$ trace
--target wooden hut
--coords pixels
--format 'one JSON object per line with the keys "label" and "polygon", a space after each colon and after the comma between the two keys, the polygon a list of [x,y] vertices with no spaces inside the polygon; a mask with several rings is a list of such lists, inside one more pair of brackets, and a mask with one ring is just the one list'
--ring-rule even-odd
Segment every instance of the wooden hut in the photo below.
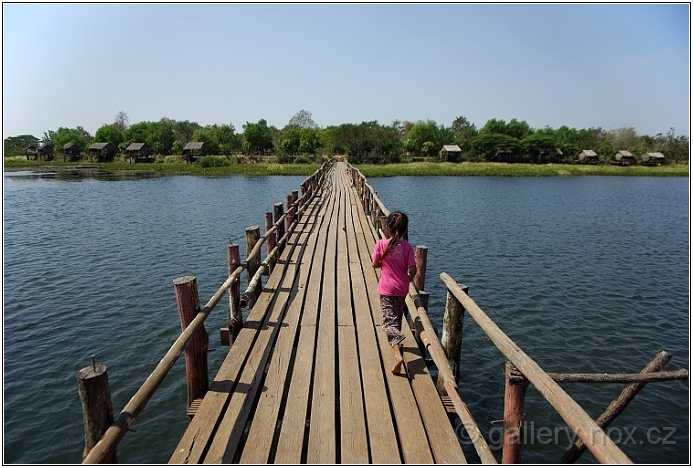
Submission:
{"label": "wooden hut", "polygon": [[34,160],[38,158],[38,155],[37,146],[32,144],[24,148],[24,151],[28,160]]}
{"label": "wooden hut", "polygon": [[95,143],[91,145],[88,150],[90,157],[92,162],[96,161],[99,162],[112,162],[117,151],[114,145],[109,142],[105,143]]}
{"label": "wooden hut", "polygon": [[612,164],[619,165],[631,165],[635,163],[635,158],[630,152],[625,150],[621,150],[614,155],[612,159]]}
{"label": "wooden hut", "polygon": [[70,142],[66,144],[62,147],[63,158],[64,162],[68,160],[73,161],[78,160],[81,152],[79,147],[75,142]]}
{"label": "wooden hut", "polygon": [[204,142],[188,142],[183,149],[183,158],[187,161],[185,162],[191,163],[195,161],[197,157],[205,155],[207,152],[207,148]]}
{"label": "wooden hut", "polygon": [[450,162],[459,162],[461,159],[461,154],[462,150],[460,149],[458,145],[444,145],[439,152],[439,160],[443,162],[449,161]]}
{"label": "wooden hut", "polygon": [[54,145],[49,141],[43,141],[38,145],[37,151],[38,159],[49,160],[53,159]]}
{"label": "wooden hut", "polygon": [[126,155],[130,162],[136,162],[148,160],[151,154],[151,150],[146,143],[131,143],[125,150]]}
{"label": "wooden hut", "polygon": [[496,162],[499,162],[512,163],[512,156],[513,154],[511,150],[507,150],[499,149],[495,152],[495,158]]}
{"label": "wooden hut", "polygon": [[599,160],[598,156],[596,152],[592,150],[583,150],[578,156],[578,163],[583,164],[597,164]]}
{"label": "wooden hut", "polygon": [[665,163],[665,156],[661,153],[657,152],[648,153],[644,154],[641,158],[641,164],[649,166],[657,166],[661,165]]}
{"label": "wooden hut", "polygon": [[537,158],[537,164],[548,163],[557,163],[561,162],[563,156],[563,152],[558,148],[555,148],[547,150],[541,150]]}

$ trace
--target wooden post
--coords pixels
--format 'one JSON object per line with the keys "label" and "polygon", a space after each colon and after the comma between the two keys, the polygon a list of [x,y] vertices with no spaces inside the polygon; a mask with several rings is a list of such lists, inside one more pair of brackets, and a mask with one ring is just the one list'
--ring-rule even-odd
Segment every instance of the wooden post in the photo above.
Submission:
{"label": "wooden post", "polygon": [[[444,350],[451,367],[455,381],[459,384],[460,376],[460,367],[459,367],[461,348],[464,311],[464,307],[448,289],[447,295],[446,304],[443,320],[443,330],[441,340],[441,345]],[[439,392],[442,396],[446,394],[443,384],[439,378],[437,384]],[[463,284],[458,284],[463,291],[467,294],[469,288]]]}
{"label": "wooden post", "polygon": [[427,247],[422,245],[416,247],[415,252],[415,257],[417,269],[417,272],[413,280],[415,286],[417,290],[421,292],[425,290],[425,278],[427,266]]}
{"label": "wooden post", "polygon": [[[249,255],[253,250],[260,238],[260,227],[256,225],[254,226],[250,226],[246,228],[246,237],[247,255]],[[252,258],[247,258],[248,265],[247,266],[248,282],[250,283],[255,274],[259,268],[261,262],[258,254]],[[260,294],[262,290],[262,282],[258,281],[256,286],[252,294],[254,296],[252,301],[248,301],[248,303],[254,302]]]}
{"label": "wooden post", "polygon": [[288,194],[286,197],[286,208],[285,206],[286,211],[285,226],[286,231],[289,231],[292,224],[294,220],[294,212],[292,209],[292,194]]}
{"label": "wooden post", "polygon": [[[92,356],[93,361],[91,365],[80,370],[76,375],[79,393],[82,405],[85,434],[85,444],[83,455],[83,460],[114,421],[107,371],[107,366],[100,364],[96,364]],[[115,447],[104,456],[103,463],[112,464],[117,464],[117,453]]]}
{"label": "wooden post", "polygon": [[[278,223],[278,220],[284,215],[283,204],[281,203],[274,203],[274,223]],[[277,235],[277,243],[284,237],[285,231],[285,227],[284,223],[279,223],[276,231]],[[279,253],[283,252],[283,244],[280,248]]]}
{"label": "wooden post", "polygon": [[517,369],[512,363],[506,361],[505,376],[504,423],[502,461],[503,464],[514,464],[521,463],[522,434],[525,395],[529,382]]}
{"label": "wooden post", "polygon": [[[267,254],[269,255],[276,246],[277,239],[276,230],[268,235],[266,233],[267,239]],[[266,232],[270,230],[273,226],[273,212],[267,212],[265,216],[265,226]],[[273,270],[276,263],[276,255],[269,260],[267,275],[269,276]]]}
{"label": "wooden post", "polygon": [[[232,345],[240,330],[243,326],[242,310],[240,306],[240,280],[236,279],[229,289],[229,314],[227,322],[227,329],[228,335],[225,341],[222,339],[223,344]],[[227,248],[227,254],[228,272],[229,276],[241,266],[240,249],[238,244],[230,244]]]}
{"label": "wooden post", "polygon": [[[297,190],[293,190],[292,193],[292,204],[296,203],[299,199],[299,191]],[[298,212],[298,203],[294,209],[294,218],[297,222],[300,221],[300,216]]]}
{"label": "wooden post", "polygon": [[[188,390],[188,409],[192,405],[193,401],[203,398],[209,388],[208,381],[208,374],[207,355],[209,344],[209,337],[202,323],[199,329],[193,334],[185,348],[186,378]],[[183,276],[173,280],[182,331],[186,329],[200,311],[199,299],[196,280],[195,276]]]}

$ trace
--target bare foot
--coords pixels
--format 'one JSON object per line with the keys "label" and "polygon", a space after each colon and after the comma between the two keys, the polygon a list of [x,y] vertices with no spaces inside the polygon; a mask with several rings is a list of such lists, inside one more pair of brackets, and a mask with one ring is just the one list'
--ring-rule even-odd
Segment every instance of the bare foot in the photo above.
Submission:
{"label": "bare foot", "polygon": [[400,357],[399,358],[395,358],[394,364],[391,370],[392,374],[398,374],[400,371],[403,363],[403,359],[404,358]]}

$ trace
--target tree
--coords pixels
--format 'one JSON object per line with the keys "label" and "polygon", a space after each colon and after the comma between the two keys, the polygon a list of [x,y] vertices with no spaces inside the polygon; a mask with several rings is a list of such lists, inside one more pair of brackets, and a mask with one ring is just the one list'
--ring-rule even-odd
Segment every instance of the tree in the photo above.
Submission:
{"label": "tree", "polygon": [[115,118],[114,123],[118,128],[122,131],[126,130],[129,126],[129,118],[127,114],[123,111],[119,111]]}
{"label": "tree", "polygon": [[516,160],[521,152],[522,148],[519,140],[510,136],[504,134],[484,132],[480,132],[477,136],[472,139],[471,144],[472,149],[482,158],[487,161],[501,161],[501,155],[506,155],[510,157],[510,161]]}
{"label": "tree", "polygon": [[22,135],[18,136],[14,136],[10,137],[4,139],[4,156],[16,156],[25,155],[25,148],[26,148],[32,145],[37,146],[39,142],[39,139],[32,135]]}
{"label": "tree", "polygon": [[94,138],[95,141],[101,143],[111,143],[114,147],[118,148],[125,139],[123,130],[116,124],[106,124],[101,126],[96,132]]}
{"label": "tree", "polygon": [[404,148],[412,154],[419,155],[434,156],[441,147],[454,141],[454,137],[452,131],[441,126],[438,126],[436,122],[431,120],[416,122],[405,135]]}
{"label": "tree", "polygon": [[318,128],[318,125],[314,122],[312,118],[312,114],[306,110],[299,110],[290,120],[286,126],[296,126],[300,128]]}
{"label": "tree", "polygon": [[247,154],[265,154],[272,151],[273,147],[273,136],[277,131],[277,129],[273,127],[268,127],[266,119],[261,119],[256,123],[245,122],[247,123],[243,125],[244,130],[243,137],[243,151]]}

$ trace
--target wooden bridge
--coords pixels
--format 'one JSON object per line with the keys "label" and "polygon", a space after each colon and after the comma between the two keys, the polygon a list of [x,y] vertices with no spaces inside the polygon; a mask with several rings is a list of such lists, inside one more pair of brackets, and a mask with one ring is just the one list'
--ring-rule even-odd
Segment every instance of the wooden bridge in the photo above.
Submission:
{"label": "wooden bridge", "polygon": [[[627,463],[631,461],[602,431],[615,416],[596,422],[558,386],[557,381],[588,381],[595,376],[547,374],[498,328],[447,274],[440,275],[449,290],[441,343],[425,312],[425,247],[416,249],[419,272],[411,286],[402,349],[405,361],[401,374],[391,374],[392,351],[380,327],[381,315],[377,285],[379,271],[371,267],[371,252],[380,232],[380,217],[388,212],[360,173],[344,162],[330,162],[302,184],[300,199],[297,191],[287,197],[287,213],[275,204],[274,218],[267,212],[266,235],[259,238],[259,226],[247,229],[248,256],[241,264],[237,246],[229,246],[229,277],[210,301],[200,309],[194,276],[174,280],[183,332],[148,379],[114,420],[109,400],[100,415],[85,418],[86,445],[84,463],[114,462],[117,445],[181,353],[185,350],[190,423],[170,458],[169,463],[316,464],[467,463],[452,421],[459,417],[481,463],[498,463],[457,390],[460,340],[462,312],[470,315],[508,359],[505,399],[503,462],[519,462],[524,390],[531,382],[580,439],[562,461],[574,461],[586,447],[602,463]],[[230,296],[229,351],[212,383],[208,383],[206,356],[208,336],[202,323],[226,295]],[[647,381],[687,378],[687,372],[659,372],[671,357],[663,353],[639,374],[624,374],[610,381],[631,383],[609,408],[618,414]],[[82,385],[105,376],[105,366],[80,370]],[[435,363],[439,377],[434,381],[424,358],[428,354]],[[240,274],[248,271],[247,290],[240,295]],[[99,392],[80,388],[83,402]],[[262,243],[267,245],[268,256],[259,261]],[[245,317],[241,312],[241,305],[249,308]]]}
{"label": "wooden bridge", "polygon": [[377,292],[377,273],[371,265],[370,257],[377,234],[365,214],[344,163],[337,163],[317,196],[307,206],[262,291],[249,313],[215,379],[171,458],[170,463],[307,463],[316,464],[353,463],[464,463],[465,459],[443,403],[410,330],[406,326],[407,339],[403,345],[406,373],[391,374],[392,352],[385,336],[379,329],[381,314]]}

